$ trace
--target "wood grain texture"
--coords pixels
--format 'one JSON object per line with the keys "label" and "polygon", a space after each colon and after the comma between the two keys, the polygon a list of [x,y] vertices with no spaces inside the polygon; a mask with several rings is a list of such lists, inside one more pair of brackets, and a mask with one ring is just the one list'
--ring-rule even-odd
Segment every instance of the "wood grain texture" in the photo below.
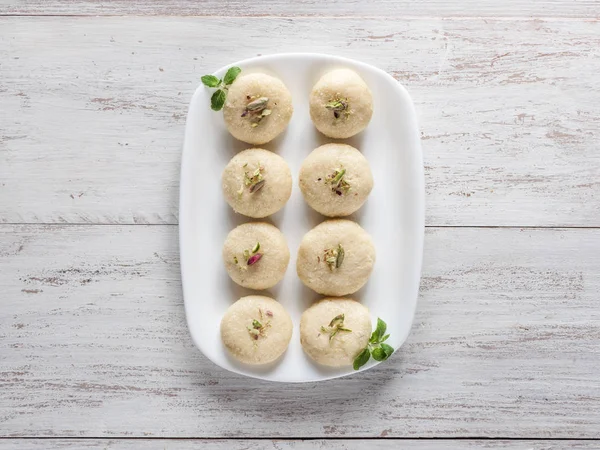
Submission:
{"label": "wood grain texture", "polygon": [[[0,80],[0,223],[177,223],[178,210],[178,170],[187,105],[201,75],[239,59],[259,54],[292,51],[328,52],[362,60],[387,70],[409,89],[416,104],[422,130],[427,192],[427,224],[436,225],[600,226],[600,153],[598,149],[600,123],[600,21],[424,20],[228,18],[1,18],[0,55],[3,76]],[[239,35],[248,37],[241,47]]]}
{"label": "wood grain texture", "polygon": [[258,0],[254,1],[238,0],[162,0],[154,1],[132,0],[55,0],[51,2],[40,0],[0,0],[0,14],[55,15],[120,15],[217,16],[343,16],[395,17],[402,16],[425,16],[458,17],[464,16],[503,17],[600,17],[600,4],[594,0],[579,0],[574,2],[567,0],[507,0],[500,2],[493,0],[465,0],[460,2],[437,0],[415,1],[393,0],[378,1],[370,0],[330,0],[325,2],[316,0],[298,0],[294,1],[276,0]]}
{"label": "wood grain texture", "polygon": [[116,439],[51,439],[35,440],[10,439],[0,441],[0,450],[39,450],[79,449],[130,450],[136,449],[153,450],[190,450],[194,449],[211,450],[314,450],[371,450],[375,449],[390,450],[550,450],[597,450],[599,441],[572,440],[555,441],[543,440],[539,441],[481,440],[407,440],[381,439],[376,441],[370,440],[343,440],[339,439],[319,440],[203,440],[136,439],[132,440]]}
{"label": "wood grain texture", "polygon": [[223,371],[204,358],[192,344],[186,327],[180,285],[176,227],[170,226],[0,225],[0,393],[0,435],[10,437],[38,436],[59,437],[293,437],[336,438],[361,437],[457,437],[600,438],[600,312],[598,305],[600,286],[600,230],[431,228],[427,230],[421,296],[411,337],[387,363],[355,376],[321,383],[286,385],[248,379]]}

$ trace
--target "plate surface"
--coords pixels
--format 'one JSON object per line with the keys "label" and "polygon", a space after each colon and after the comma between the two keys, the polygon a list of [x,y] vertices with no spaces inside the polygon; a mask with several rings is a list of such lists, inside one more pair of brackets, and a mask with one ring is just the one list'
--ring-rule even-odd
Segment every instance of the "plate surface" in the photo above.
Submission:
{"label": "plate surface", "polygon": [[[253,220],[234,213],[222,197],[220,176],[228,161],[238,152],[252,146],[233,139],[227,131],[221,114],[209,109],[212,90],[200,85],[193,96],[187,118],[181,172],[180,201],[180,253],[186,316],[193,341],[204,354],[217,365],[234,372],[261,379],[284,382],[303,382],[330,379],[354,373],[352,367],[333,369],[316,365],[303,352],[299,338],[299,323],[302,312],[321,296],[304,287],[296,275],[295,260],[299,244],[304,234],[325,219],[306,205],[298,186],[298,172],[304,158],[317,146],[330,142],[345,142],[361,150],[370,163],[374,178],[374,188],[365,205],[349,219],[357,221],[374,239],[377,257],[373,273],[367,285],[350,297],[359,300],[369,308],[374,325],[379,316],[388,323],[389,344],[398,349],[408,336],[415,312],[419,286],[424,234],[424,179],[420,138],[413,104],[407,91],[388,74],[370,65],[343,58],[318,54],[282,54],[254,58],[231,64],[241,67],[244,72],[265,72],[279,77],[292,93],[294,113],[288,129],[275,140],[262,147],[280,154],[291,167],[294,185],[291,198],[282,210],[265,220],[274,224],[285,234],[292,257],[285,278],[272,289],[260,292],[241,288],[230,280],[224,268],[221,255],[222,245],[228,232],[239,224]],[[232,359],[220,340],[220,320],[228,307],[239,298],[254,293],[271,296],[282,303],[292,317],[295,329],[288,350],[277,362],[267,366],[245,366]],[[351,68],[361,75],[372,91],[374,99],[374,114],[367,129],[351,139],[334,141],[320,134],[313,126],[308,111],[308,97],[313,85],[327,71],[341,67]],[[223,77],[227,67],[215,72],[216,76]],[[372,367],[378,363],[372,360],[362,370]]]}

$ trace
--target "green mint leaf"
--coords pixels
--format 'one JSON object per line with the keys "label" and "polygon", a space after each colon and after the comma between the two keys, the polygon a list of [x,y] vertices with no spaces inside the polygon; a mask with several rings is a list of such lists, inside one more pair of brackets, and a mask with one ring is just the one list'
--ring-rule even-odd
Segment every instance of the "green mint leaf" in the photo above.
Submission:
{"label": "green mint leaf", "polygon": [[377,361],[382,361],[386,359],[387,359],[386,353],[385,352],[382,348],[378,347],[372,350],[372,357]]}
{"label": "green mint leaf", "polygon": [[206,75],[201,77],[201,81],[205,86],[213,88],[218,86],[220,84],[221,80],[220,80],[216,77],[212,75]]}
{"label": "green mint leaf", "polygon": [[379,342],[381,339],[385,334],[387,327],[386,323],[382,320],[379,317],[377,321],[377,326],[375,332],[376,332],[378,337],[377,341]]}
{"label": "green mint leaf", "polygon": [[369,343],[373,344],[377,344],[382,341],[381,340],[382,337],[385,333],[387,326],[385,322],[379,318],[378,317],[376,329],[373,332],[369,340]]}
{"label": "green mint leaf", "polygon": [[388,334],[384,336],[380,339],[380,342],[384,342],[388,339],[390,335]]}
{"label": "green mint leaf", "polygon": [[225,101],[226,97],[226,93],[222,90],[220,89],[216,91],[215,91],[211,97],[211,108],[215,111],[219,111],[223,108]]}
{"label": "green mint leaf", "polygon": [[367,346],[355,359],[353,365],[354,370],[358,370],[361,367],[365,365],[368,361],[371,355],[368,347]]}
{"label": "green mint leaf", "polygon": [[383,359],[387,359],[393,354],[394,350],[390,345],[382,343],[381,346],[382,351],[385,352],[385,358]]}
{"label": "green mint leaf", "polygon": [[230,85],[237,77],[241,71],[242,70],[238,67],[233,67],[229,68],[223,80],[226,85]]}

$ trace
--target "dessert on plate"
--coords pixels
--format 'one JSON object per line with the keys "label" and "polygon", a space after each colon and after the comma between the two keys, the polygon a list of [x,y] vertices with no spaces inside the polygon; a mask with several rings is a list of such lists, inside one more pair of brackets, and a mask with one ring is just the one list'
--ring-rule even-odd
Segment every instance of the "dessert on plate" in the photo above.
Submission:
{"label": "dessert on plate", "polygon": [[274,361],[286,351],[291,338],[293,326],[290,316],[280,303],[269,297],[254,295],[241,298],[228,308],[221,322],[221,336],[223,343],[231,355],[240,362],[255,365],[266,364]]}
{"label": "dessert on plate", "polygon": [[302,164],[299,176],[299,185],[305,200],[314,210],[326,216],[332,217],[347,216],[358,210],[365,202],[373,187],[373,178],[368,161],[357,149],[346,144],[330,143],[319,147],[309,154]]}
{"label": "dessert on plate", "polygon": [[231,279],[240,286],[252,289],[268,289],[278,283],[284,277],[290,258],[290,253],[285,238],[279,229],[270,224],[262,222],[253,222],[240,225],[231,231],[228,235],[223,246],[222,255],[226,270]]}
{"label": "dessert on plate", "polygon": [[275,153],[262,149],[255,148],[242,151],[232,158],[225,168],[222,175],[222,190],[228,204],[238,213],[255,218],[262,218],[273,214],[282,208],[288,200],[292,191],[292,178],[290,169],[285,160]]}
{"label": "dessert on plate", "polygon": [[317,363],[329,366],[343,366],[352,365],[356,358],[368,345],[372,329],[369,311],[366,307],[354,300],[345,298],[325,298],[315,303],[302,314],[300,324],[300,337],[303,350]]}
{"label": "dessert on plate", "polygon": [[343,139],[353,136],[364,130],[370,122],[373,112],[373,102],[372,93],[362,78],[355,71],[343,68],[330,71],[323,75],[314,86],[309,96],[310,114],[311,118],[316,128],[325,135],[332,138]]}
{"label": "dessert on plate", "polygon": [[303,238],[299,247],[296,264],[297,273],[302,282],[308,287],[321,294],[332,296],[341,296],[354,293],[366,283],[372,271],[375,261],[375,249],[372,239],[368,233],[356,223],[349,220],[337,219],[323,222],[308,232]]}
{"label": "dessert on plate", "polygon": [[266,143],[272,140],[285,130],[293,114],[292,97],[288,89],[280,79],[263,73],[241,73],[229,87],[223,109],[223,115],[227,129],[235,138],[244,142],[257,145]]}

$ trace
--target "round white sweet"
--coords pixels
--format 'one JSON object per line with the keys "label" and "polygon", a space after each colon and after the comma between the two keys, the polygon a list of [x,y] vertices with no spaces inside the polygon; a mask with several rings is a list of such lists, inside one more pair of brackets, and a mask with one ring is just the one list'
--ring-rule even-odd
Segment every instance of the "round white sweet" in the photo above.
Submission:
{"label": "round white sweet", "polygon": [[269,363],[280,357],[287,349],[292,333],[293,326],[290,316],[280,303],[269,297],[253,295],[241,298],[228,308],[221,322],[221,337],[224,344],[233,357],[244,363],[256,365]]}
{"label": "round white sweet", "polygon": [[[242,73],[229,88],[223,110],[223,116],[228,130],[237,139],[252,144],[263,144],[272,140],[285,130],[293,114],[292,98],[290,92],[281,80],[272,76],[261,73],[252,73],[246,74]],[[260,106],[260,109],[253,108],[253,105]]]}
{"label": "round white sweet", "polygon": [[[351,365],[356,357],[368,344],[372,329],[369,311],[365,306],[351,299],[339,298],[326,298],[310,306],[301,316],[300,327],[301,344],[305,352],[316,362],[324,365],[337,367]],[[340,327],[344,329],[336,331]]]}
{"label": "round white sweet", "polygon": [[357,149],[345,144],[330,143],[319,147],[309,154],[301,166],[299,178],[299,184],[305,200],[316,211],[326,216],[332,217],[347,216],[358,210],[365,202],[373,187],[373,178],[368,161]]}
{"label": "round white sweet", "polygon": [[222,185],[223,193],[228,204],[238,213],[255,218],[262,218],[273,214],[282,208],[290,197],[292,190],[292,178],[290,169],[285,160],[278,155],[267,150],[257,148],[242,151],[232,158],[225,168],[222,177]]}
{"label": "round white sweet", "polygon": [[228,274],[235,283],[246,288],[261,290],[271,288],[281,280],[285,274],[290,258],[289,250],[285,238],[278,228],[270,224],[262,222],[242,224],[231,231],[225,241],[222,252],[224,264]]}
{"label": "round white sweet", "polygon": [[298,276],[306,286],[321,294],[335,296],[341,296],[354,293],[366,283],[372,271],[375,261],[375,249],[371,237],[356,223],[348,220],[339,219],[325,221],[314,228],[303,237],[298,252],[296,266]]}
{"label": "round white sweet", "polygon": [[309,100],[311,118],[315,126],[320,132],[329,137],[342,139],[351,137],[364,130],[370,122],[373,111],[373,102],[372,93],[362,78],[355,72],[349,69],[338,69],[329,72],[322,76],[312,89]]}

